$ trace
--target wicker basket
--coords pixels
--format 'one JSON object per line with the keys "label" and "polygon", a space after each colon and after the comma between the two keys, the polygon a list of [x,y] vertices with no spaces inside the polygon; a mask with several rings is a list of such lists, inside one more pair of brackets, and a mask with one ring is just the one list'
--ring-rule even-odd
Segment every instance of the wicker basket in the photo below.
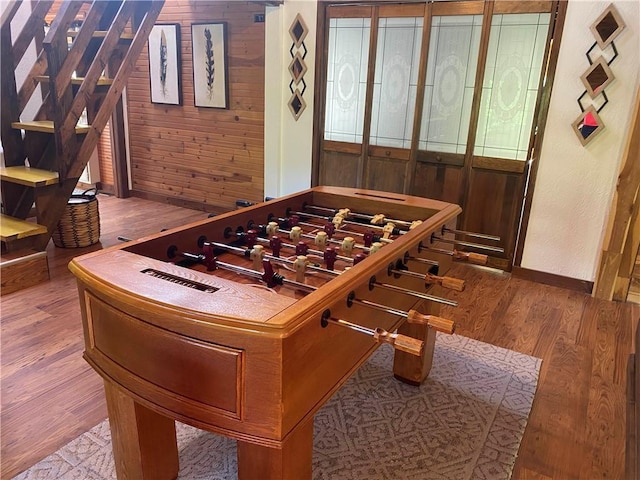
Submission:
{"label": "wicker basket", "polygon": [[90,189],[78,194],[73,194],[70,198],[63,214],[52,236],[53,242],[57,247],[68,248],[79,248],[93,245],[99,241],[100,233],[100,223],[97,194],[97,189]]}

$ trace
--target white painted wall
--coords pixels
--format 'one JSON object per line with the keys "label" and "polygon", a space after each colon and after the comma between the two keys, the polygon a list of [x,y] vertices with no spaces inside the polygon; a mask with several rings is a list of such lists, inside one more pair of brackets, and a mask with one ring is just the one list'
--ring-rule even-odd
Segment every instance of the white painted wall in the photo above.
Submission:
{"label": "white painted wall", "polygon": [[[525,242],[522,263],[523,268],[589,281],[595,280],[601,250],[632,113],[634,96],[640,82],[640,2],[632,0],[570,0],[565,25],[539,167],[528,230]],[[279,196],[310,186],[313,112],[313,80],[315,60],[316,0],[286,0],[281,7],[267,9],[267,39],[265,63],[266,92],[265,119],[265,196]],[[571,126],[580,113],[577,99],[585,89],[580,78],[589,66],[585,53],[595,41],[589,27],[610,3],[614,3],[626,23],[626,28],[615,41],[620,56],[610,65],[616,79],[606,90],[610,103],[599,113],[606,128],[586,146],[581,145]],[[306,60],[309,70],[305,76],[308,86],[305,96],[308,108],[296,123],[287,108],[289,75],[287,69],[290,59],[289,49],[291,45],[288,29],[297,12],[301,12],[311,31],[305,40],[309,53]]]}
{"label": "white painted wall", "polygon": [[[37,53],[35,45],[35,41],[32,41],[15,71],[17,88],[19,89],[28,75],[37,58]],[[12,32],[12,40],[14,43],[31,13],[31,2],[24,1],[21,5],[11,23]],[[42,102],[41,89],[38,87],[25,108],[21,116],[21,121],[29,121],[33,120]],[[7,6],[7,2],[2,1],[2,11]]]}
{"label": "white painted wall", "polygon": [[[528,230],[526,236],[521,267],[588,281],[595,280],[614,192],[627,138],[635,97],[640,81],[640,2],[627,0],[602,1],[572,0],[569,3],[540,161]],[[614,41],[620,56],[609,65],[616,79],[606,90],[609,102],[599,114],[606,128],[584,147],[570,127],[580,113],[577,99],[585,89],[579,77],[590,67],[585,54],[595,40],[589,27],[611,2],[615,5],[627,26]]]}
{"label": "white painted wall", "polygon": [[[33,40],[24,55],[15,72],[17,85],[19,89],[34,63],[37,57],[37,54],[34,41]],[[22,3],[11,23],[12,42],[16,40],[21,31],[23,26],[29,17],[31,12],[31,2],[22,2]],[[29,121],[34,119],[38,109],[42,102],[41,89],[38,87],[25,108],[21,117],[21,121]],[[9,5],[8,0],[0,0],[0,12],[3,12]],[[0,162],[3,167],[4,165],[3,149],[0,144]]]}
{"label": "white painted wall", "polygon": [[[280,7],[267,7],[265,31],[266,40],[265,55],[265,196],[276,197],[302,190],[310,187],[313,133],[313,110],[317,6],[317,0],[286,0]],[[307,106],[296,122],[287,105],[291,96],[289,85],[291,79],[288,68],[292,58],[289,50],[293,42],[289,34],[289,28],[299,12],[309,30],[304,42],[308,52],[304,60],[308,69],[304,77],[307,87],[303,96]],[[303,88],[301,83],[298,88]]]}

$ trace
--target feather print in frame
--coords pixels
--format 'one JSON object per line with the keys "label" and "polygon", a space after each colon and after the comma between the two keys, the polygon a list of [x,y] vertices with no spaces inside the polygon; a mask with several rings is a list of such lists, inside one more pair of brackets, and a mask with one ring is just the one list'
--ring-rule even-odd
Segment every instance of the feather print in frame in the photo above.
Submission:
{"label": "feather print in frame", "polygon": [[194,103],[195,107],[203,107],[229,109],[229,101],[227,55],[227,22],[205,22],[203,23],[192,23],[191,27]]}
{"label": "feather print in frame", "polygon": [[150,97],[152,103],[171,105],[182,105],[181,77],[180,72],[181,63],[180,52],[180,24],[158,24],[153,26],[148,38],[148,54],[150,89]]}
{"label": "feather print in frame", "polygon": [[166,97],[167,92],[166,88],[167,72],[167,41],[165,33],[163,28],[160,37],[160,81],[162,93],[163,97]]}
{"label": "feather print in frame", "polygon": [[214,82],[215,76],[215,64],[214,57],[213,44],[211,38],[211,33],[210,29],[206,28],[204,29],[205,43],[205,54],[206,58],[205,62],[206,68],[207,93],[210,100],[212,99],[214,90],[213,89]]}

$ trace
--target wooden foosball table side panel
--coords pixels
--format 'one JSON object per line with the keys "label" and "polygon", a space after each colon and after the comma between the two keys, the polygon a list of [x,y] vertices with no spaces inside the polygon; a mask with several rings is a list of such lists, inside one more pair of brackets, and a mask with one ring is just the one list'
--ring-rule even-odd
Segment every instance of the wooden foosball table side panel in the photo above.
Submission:
{"label": "wooden foosball table side panel", "polygon": [[200,428],[244,440],[276,446],[283,436],[281,429],[281,341],[277,336],[257,335],[213,325],[202,326],[202,320],[173,317],[173,313],[151,303],[140,303],[135,307],[123,299],[103,298],[101,292],[95,292],[80,283],[85,331],[85,358],[107,382],[120,388],[142,405],[161,414]]}

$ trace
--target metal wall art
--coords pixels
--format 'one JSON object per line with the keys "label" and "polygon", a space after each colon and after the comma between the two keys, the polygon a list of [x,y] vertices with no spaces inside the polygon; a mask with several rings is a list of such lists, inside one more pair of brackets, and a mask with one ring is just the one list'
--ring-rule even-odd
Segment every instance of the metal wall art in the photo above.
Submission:
{"label": "metal wall art", "polygon": [[[304,60],[307,54],[307,50],[304,41],[309,31],[300,14],[297,14],[289,30],[289,34],[293,40],[290,50],[291,60],[288,69],[292,79],[289,84],[289,88],[292,94],[288,102],[288,106],[295,120],[297,121],[307,106],[303,97],[306,87],[304,76],[307,71],[307,67]],[[303,86],[300,91],[300,84]],[[296,87],[294,91],[294,83]]]}
{"label": "metal wall art", "polygon": [[[596,41],[586,53],[590,66],[581,77],[585,90],[577,100],[582,113],[572,124],[573,129],[584,146],[604,129],[604,124],[598,114],[608,102],[608,98],[604,89],[616,78],[609,66],[619,55],[613,40],[618,36],[625,26],[624,22],[613,4],[611,4],[590,27]],[[591,55],[598,46],[601,53],[593,60]]]}

